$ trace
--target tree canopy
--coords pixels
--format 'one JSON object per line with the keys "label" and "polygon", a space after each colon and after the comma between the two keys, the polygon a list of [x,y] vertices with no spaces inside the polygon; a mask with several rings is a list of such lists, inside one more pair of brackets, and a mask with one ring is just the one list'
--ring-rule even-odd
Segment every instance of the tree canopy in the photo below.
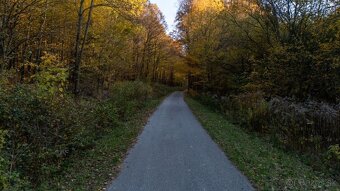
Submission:
{"label": "tree canopy", "polygon": [[339,97],[340,78],[339,57],[339,5],[337,1],[319,0],[296,1],[292,0],[249,0],[221,1],[217,0],[207,1],[183,0],[178,15],[178,38],[184,43],[187,64],[192,66],[192,74],[196,76],[196,85],[203,89],[221,94],[240,92],[263,91],[268,96],[287,96],[302,99],[311,98],[335,102]]}
{"label": "tree canopy", "polygon": [[117,80],[136,79],[174,83],[174,65],[179,55],[179,47],[176,41],[169,37],[166,32],[166,24],[163,16],[156,5],[152,4],[145,0],[84,0],[74,1],[52,0],[3,0],[0,6],[0,31],[0,66],[2,73],[12,70],[17,74],[11,78],[15,81],[20,82],[31,83],[35,81],[34,77],[41,69],[42,58],[47,55],[53,55],[62,67],[67,69],[68,88],[76,94],[80,92],[92,94],[99,89],[105,89],[105,84],[110,84]]}

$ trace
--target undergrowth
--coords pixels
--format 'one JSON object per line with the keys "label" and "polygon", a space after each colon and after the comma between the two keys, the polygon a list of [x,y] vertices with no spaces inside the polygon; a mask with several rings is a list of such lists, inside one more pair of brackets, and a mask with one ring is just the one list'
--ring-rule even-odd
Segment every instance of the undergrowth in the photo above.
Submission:
{"label": "undergrowth", "polygon": [[226,152],[228,156],[233,162],[251,181],[257,189],[262,190],[339,190],[340,188],[339,183],[332,179],[329,175],[322,172],[316,171],[311,167],[302,162],[298,156],[292,152],[287,152],[275,146],[270,140],[266,140],[259,136],[255,133],[236,126],[230,123],[224,115],[209,108],[190,98],[185,99],[195,114],[212,137],[221,147]]}

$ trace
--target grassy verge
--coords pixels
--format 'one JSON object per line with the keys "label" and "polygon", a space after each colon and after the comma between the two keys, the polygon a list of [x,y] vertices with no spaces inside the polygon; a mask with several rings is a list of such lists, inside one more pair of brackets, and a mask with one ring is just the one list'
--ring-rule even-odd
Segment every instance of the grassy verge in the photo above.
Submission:
{"label": "grassy verge", "polygon": [[141,131],[151,112],[155,109],[162,99],[155,99],[147,102],[145,107],[141,109],[130,118],[132,119],[122,123],[117,127],[111,130],[107,135],[100,139],[92,149],[85,152],[77,154],[70,158],[63,169],[64,169],[61,175],[56,176],[52,179],[42,184],[38,190],[103,190],[106,186],[117,174],[119,170],[119,166],[128,150],[133,144],[140,131]]}
{"label": "grassy verge", "polygon": [[213,111],[207,107],[190,98],[185,99],[195,114],[201,122],[215,142],[220,145],[222,149],[226,152],[231,161],[247,176],[257,189],[262,190],[340,190],[340,185],[328,176],[322,173],[315,171],[309,166],[300,161],[299,157],[275,147],[269,142],[262,139],[255,134],[246,131],[229,123],[227,119],[221,114]]}

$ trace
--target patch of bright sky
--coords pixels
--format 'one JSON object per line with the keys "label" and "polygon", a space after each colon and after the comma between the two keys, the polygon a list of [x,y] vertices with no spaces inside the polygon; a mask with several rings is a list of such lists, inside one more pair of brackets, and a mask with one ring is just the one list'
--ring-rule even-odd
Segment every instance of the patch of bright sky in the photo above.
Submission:
{"label": "patch of bright sky", "polygon": [[175,28],[175,21],[177,12],[179,5],[179,1],[177,0],[150,0],[151,3],[153,3],[157,4],[159,8],[164,15],[168,26],[168,31],[169,33],[173,31]]}

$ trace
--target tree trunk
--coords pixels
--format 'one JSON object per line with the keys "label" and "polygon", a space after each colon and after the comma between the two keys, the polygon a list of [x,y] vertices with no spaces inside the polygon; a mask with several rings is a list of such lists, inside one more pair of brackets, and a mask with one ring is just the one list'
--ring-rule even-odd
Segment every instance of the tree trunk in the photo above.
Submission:
{"label": "tree trunk", "polygon": [[75,53],[75,61],[73,71],[73,85],[74,85],[73,89],[73,93],[76,95],[80,94],[79,93],[80,75],[80,67],[83,53],[88,34],[92,13],[94,6],[94,0],[91,0],[91,4],[89,9],[87,21],[86,23],[84,36],[82,40],[81,41],[82,25],[84,10],[84,1],[86,0],[81,0],[80,5],[78,12],[77,34],[76,40]]}

